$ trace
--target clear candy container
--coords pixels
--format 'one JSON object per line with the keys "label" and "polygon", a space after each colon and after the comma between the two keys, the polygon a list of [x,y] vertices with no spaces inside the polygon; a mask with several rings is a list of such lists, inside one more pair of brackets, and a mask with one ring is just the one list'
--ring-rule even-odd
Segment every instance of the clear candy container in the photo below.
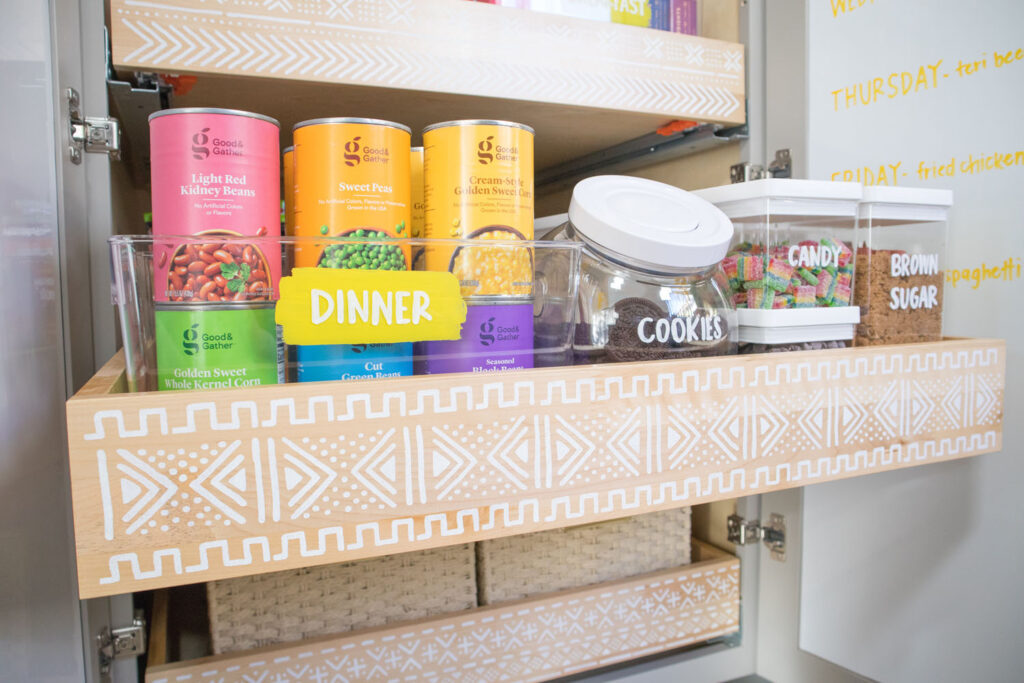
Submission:
{"label": "clear candy container", "polygon": [[574,189],[566,223],[547,235],[547,239],[576,241],[583,244],[573,346],[575,363],[656,360],[730,354],[737,352],[737,324],[726,281],[718,266],[732,239],[733,228],[728,218],[712,205],[683,190],[649,180],[623,176],[598,176],[579,182]]}
{"label": "clear candy container", "polygon": [[737,306],[741,342],[762,343],[794,343],[852,339],[859,312],[853,301],[856,265],[854,249],[858,232],[858,205],[862,192],[861,184],[770,178],[704,189],[694,193],[721,209],[733,222],[736,232],[733,244],[721,266],[729,282],[733,305]]}
{"label": "clear candy container", "polygon": [[861,240],[857,249],[855,301],[861,308],[861,322],[857,329],[856,345],[864,345],[935,341],[942,338],[942,302],[946,249],[947,217],[953,199],[951,190],[892,187],[866,187],[859,212]]}

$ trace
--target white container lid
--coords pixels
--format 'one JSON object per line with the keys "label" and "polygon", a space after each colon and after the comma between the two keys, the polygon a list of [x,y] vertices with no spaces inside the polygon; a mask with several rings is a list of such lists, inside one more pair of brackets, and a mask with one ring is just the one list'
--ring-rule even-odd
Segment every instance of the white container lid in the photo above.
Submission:
{"label": "white container lid", "polygon": [[835,325],[817,325],[774,328],[766,327],[739,327],[738,342],[742,344],[749,343],[771,344],[771,345],[853,340],[856,330],[856,324],[837,324]]}
{"label": "white container lid", "polygon": [[853,339],[857,324],[860,320],[860,308],[855,306],[791,309],[737,309],[737,318],[739,326],[739,342],[744,343],[759,343],[776,344],[844,340]]}
{"label": "white container lid", "polygon": [[863,198],[860,207],[860,217],[871,219],[873,225],[879,225],[883,221],[887,224],[902,224],[916,222],[932,222],[945,221],[953,204],[953,192],[947,189],[877,186],[864,187]]}
{"label": "white container lid", "polygon": [[587,239],[608,250],[635,260],[670,269],[705,268],[715,264],[725,257],[734,232],[730,219],[712,204],[684,190],[655,181],[627,176],[593,176],[579,182],[574,188],[568,214],[572,226]]}
{"label": "white container lid", "polygon": [[[784,220],[788,217],[815,216],[851,217],[856,215],[857,205],[861,200],[863,189],[861,183],[824,181],[780,178],[768,178],[696,190],[694,194],[718,206],[731,218],[763,217],[770,210],[772,220]],[[771,206],[780,202],[784,202],[783,206]]]}
{"label": "white container lid", "polygon": [[770,327],[774,328],[789,327],[804,327],[818,325],[854,324],[860,323],[860,306],[852,306],[820,307],[777,309],[757,309],[741,308],[737,309],[738,322],[741,327]]}

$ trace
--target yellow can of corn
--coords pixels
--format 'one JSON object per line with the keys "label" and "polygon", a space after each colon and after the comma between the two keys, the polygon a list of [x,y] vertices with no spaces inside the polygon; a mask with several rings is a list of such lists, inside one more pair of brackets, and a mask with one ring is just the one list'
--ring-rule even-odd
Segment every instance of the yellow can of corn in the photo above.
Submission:
{"label": "yellow can of corn", "polygon": [[424,196],[425,204],[424,237],[471,240],[475,242],[506,241],[514,244],[496,245],[428,246],[425,261],[427,270],[448,270],[460,278],[463,296],[528,296],[532,294],[533,268],[532,249],[515,246],[514,242],[533,240],[534,200],[533,131],[530,127],[512,122],[488,120],[464,120],[434,124],[424,129]]}

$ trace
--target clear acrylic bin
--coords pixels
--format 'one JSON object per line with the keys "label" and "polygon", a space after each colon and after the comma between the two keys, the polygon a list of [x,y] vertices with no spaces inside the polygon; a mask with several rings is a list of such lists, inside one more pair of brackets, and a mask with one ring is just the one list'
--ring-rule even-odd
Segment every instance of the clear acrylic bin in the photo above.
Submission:
{"label": "clear acrylic bin", "polygon": [[893,187],[867,187],[860,208],[861,242],[857,250],[855,302],[861,307],[861,322],[857,329],[856,346],[936,341],[942,338],[942,312],[944,277],[946,265],[947,216],[953,200],[951,190]]}
{"label": "clear acrylic bin", "polygon": [[853,300],[856,255],[854,251],[858,236],[857,211],[862,192],[861,184],[851,183],[770,178],[709,188],[693,193],[714,204],[732,220],[735,228],[735,240],[722,266],[731,286],[740,326],[740,343],[785,344],[852,339],[859,314]]}
{"label": "clear acrylic bin", "polygon": [[[277,383],[379,378],[457,372],[498,372],[572,364],[571,337],[579,274],[580,245],[529,241],[376,239],[373,233],[355,231],[346,237],[227,237],[220,235],[159,237],[119,236],[111,238],[112,295],[119,314],[130,390],[229,388]],[[284,344],[290,333],[276,322],[303,316],[341,325],[347,314],[372,336],[325,344]],[[280,283],[271,282],[265,254],[282,253],[284,277],[322,269],[344,271],[365,284],[315,295],[311,288],[301,300],[298,276],[287,279],[282,299]],[[431,279],[421,265],[428,248],[450,253],[446,295],[429,300]],[[465,320],[445,339],[422,340],[419,330],[432,321],[464,312]],[[289,263],[296,248],[319,251],[318,268],[292,269]],[[379,271],[408,272],[415,277],[405,282]],[[427,291],[421,301],[403,287]]]}

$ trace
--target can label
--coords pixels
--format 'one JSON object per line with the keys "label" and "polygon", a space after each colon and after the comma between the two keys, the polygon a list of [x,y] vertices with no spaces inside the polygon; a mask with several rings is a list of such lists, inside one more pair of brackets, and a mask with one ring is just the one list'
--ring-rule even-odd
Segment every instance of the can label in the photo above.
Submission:
{"label": "can label", "polygon": [[282,154],[282,171],[284,215],[284,229],[283,231],[286,236],[294,236],[294,149],[289,149]]}
{"label": "can label", "polygon": [[155,311],[155,329],[158,375],[158,388],[162,390],[227,388],[274,384],[279,382],[280,350],[273,306],[256,306],[229,308],[209,306],[205,307],[162,307]]}
{"label": "can label", "polygon": [[[213,243],[220,237],[255,237],[280,235],[279,128],[269,121],[245,115],[202,112],[183,112],[179,114],[159,116],[150,121],[151,170],[154,236],[177,235],[205,236]],[[187,245],[157,241],[154,245],[154,299],[159,302],[188,302],[229,300],[225,293],[213,293],[214,287],[207,287],[203,296],[199,294],[211,276],[199,277],[198,265],[188,258]],[[256,258],[266,276],[266,285],[273,293],[280,275],[280,245],[271,239],[249,244],[260,255]],[[230,293],[234,300],[262,299],[263,293],[250,297],[235,290]],[[237,257],[233,262],[241,268],[241,261]]]}
{"label": "can label", "polygon": [[411,188],[411,208],[410,237],[415,238],[420,238],[424,236],[425,209],[423,172],[424,154],[423,147],[411,149],[410,166]]}
{"label": "can label", "polygon": [[[342,122],[300,126],[294,130],[294,228],[296,236],[351,236],[361,231],[372,239],[408,237],[407,227],[410,223],[410,135],[406,130],[382,124]],[[314,267],[321,263],[322,245],[299,244],[295,249],[295,266]]]}
{"label": "can label", "polygon": [[533,345],[533,303],[505,305],[469,305],[462,338],[457,341],[430,341],[422,343],[421,350],[426,357],[424,366],[426,374],[437,374],[463,372],[495,372],[534,368]]}
{"label": "can label", "polygon": [[381,378],[408,376],[413,374],[411,342],[390,344],[325,345],[296,346],[297,378],[299,382]]}
{"label": "can label", "polygon": [[[481,240],[532,240],[534,213],[533,133],[520,127],[500,124],[447,125],[424,132],[424,184],[425,214],[424,237]],[[447,270],[459,277],[465,296],[531,295],[532,263],[530,249],[473,247],[456,249],[433,246],[427,248],[425,262],[427,270]]]}
{"label": "can label", "polygon": [[159,241],[154,244],[156,301],[161,302],[188,303],[273,301],[277,299],[281,272],[280,244],[263,241],[246,242],[235,239],[224,240],[225,235],[209,233],[201,236],[203,242],[176,243]]}

